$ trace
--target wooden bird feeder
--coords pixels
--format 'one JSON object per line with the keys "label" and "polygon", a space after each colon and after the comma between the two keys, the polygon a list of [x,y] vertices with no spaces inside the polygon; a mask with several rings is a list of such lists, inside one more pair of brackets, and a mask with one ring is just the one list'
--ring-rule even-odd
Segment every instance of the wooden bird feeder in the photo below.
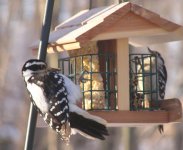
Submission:
{"label": "wooden bird feeder", "polygon": [[[152,109],[142,109],[134,110],[130,108],[130,89],[129,44],[136,46],[148,46],[151,44],[182,40],[183,31],[183,27],[177,24],[160,17],[159,15],[133,3],[128,2],[104,7],[96,8],[89,10],[84,10],[80,12],[56,27],[54,31],[50,35],[47,53],[54,53],[61,52],[65,50],[69,53],[70,58],[59,59],[59,67],[61,67],[62,73],[66,74],[72,78],[76,83],[80,72],[85,70],[86,83],[81,83],[80,85],[83,92],[83,100],[82,107],[87,110],[92,114],[99,116],[107,120],[110,125],[125,125],[134,126],[142,124],[161,124],[173,122],[178,122],[182,115],[182,107],[180,101],[175,98],[159,101],[152,101],[151,104]],[[37,50],[38,45],[36,42],[33,47],[33,51]]]}

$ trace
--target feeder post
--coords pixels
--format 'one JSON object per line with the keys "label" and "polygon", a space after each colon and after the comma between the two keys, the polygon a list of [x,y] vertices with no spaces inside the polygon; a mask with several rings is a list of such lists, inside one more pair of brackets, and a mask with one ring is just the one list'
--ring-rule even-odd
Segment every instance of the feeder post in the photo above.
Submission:
{"label": "feeder post", "polygon": [[121,110],[129,110],[129,105],[130,107],[129,101],[130,97],[129,96],[130,92],[129,94],[129,49],[128,38],[122,38],[117,40],[117,69],[118,79],[117,77],[118,82],[116,83],[118,83],[117,88],[118,86],[118,109]]}
{"label": "feeder post", "polygon": [[[54,0],[47,0],[46,3],[45,7],[45,11],[43,20],[41,36],[39,45],[38,56],[37,58],[41,60],[45,61],[46,58],[47,48],[49,37],[50,30],[52,17],[53,8],[54,4]],[[34,134],[36,126],[37,118],[37,112],[32,103],[30,105],[30,109],[28,121],[26,137],[25,142],[24,150],[32,150],[33,148],[34,138]]]}

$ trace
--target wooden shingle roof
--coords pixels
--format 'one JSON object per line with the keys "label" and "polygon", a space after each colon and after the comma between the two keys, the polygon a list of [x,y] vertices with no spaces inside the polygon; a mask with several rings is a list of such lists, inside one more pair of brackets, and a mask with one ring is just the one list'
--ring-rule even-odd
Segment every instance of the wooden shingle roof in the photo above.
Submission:
{"label": "wooden shingle roof", "polygon": [[[183,38],[182,36],[183,30],[182,26],[162,18],[157,14],[133,3],[127,2],[126,3],[122,3],[105,7],[96,8],[89,10],[85,10],[80,12],[64,22],[56,27],[54,31],[50,35],[49,42],[50,46],[61,45],[65,45],[75,43],[81,44],[90,41],[96,41],[100,40],[113,39],[124,38],[128,37],[130,43],[137,46],[140,45],[145,45],[171,41],[182,40]],[[38,42],[32,47],[37,48],[38,46]]]}

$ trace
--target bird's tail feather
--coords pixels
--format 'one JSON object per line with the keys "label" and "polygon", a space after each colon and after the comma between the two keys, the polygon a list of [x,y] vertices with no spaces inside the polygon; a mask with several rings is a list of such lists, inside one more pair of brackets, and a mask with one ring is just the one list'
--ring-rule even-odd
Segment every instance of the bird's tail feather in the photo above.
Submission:
{"label": "bird's tail feather", "polygon": [[106,138],[104,137],[108,135],[108,133],[107,129],[105,125],[100,123],[95,120],[89,119],[90,118],[85,118],[85,117],[81,115],[76,113],[77,112],[70,112],[70,122],[71,128],[77,129],[75,130],[77,131],[82,135],[88,138],[94,139],[97,138],[103,140]]}
{"label": "bird's tail feather", "polygon": [[107,122],[103,119],[99,117],[95,116],[94,116],[83,110],[77,106],[73,104],[69,104],[70,114],[70,122],[71,128],[73,128],[77,130],[80,134],[88,138],[97,138],[103,140],[105,139],[105,136],[109,135],[107,130],[106,125]]}

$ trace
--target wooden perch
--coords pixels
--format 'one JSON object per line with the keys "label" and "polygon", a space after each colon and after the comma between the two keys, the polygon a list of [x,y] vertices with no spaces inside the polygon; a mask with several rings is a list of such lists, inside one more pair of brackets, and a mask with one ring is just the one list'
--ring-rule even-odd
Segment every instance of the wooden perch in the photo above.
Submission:
{"label": "wooden perch", "polygon": [[161,109],[162,110],[168,111],[169,112],[169,116],[168,114],[169,117],[168,119],[171,123],[171,121],[175,121],[181,118],[182,116],[182,105],[179,99],[175,98],[173,99],[168,99],[164,100],[156,101],[156,103],[152,103],[152,107],[157,107]]}
{"label": "wooden perch", "polygon": [[[182,117],[182,106],[180,100],[176,99],[178,98],[172,98],[174,99],[169,99],[158,101],[155,103],[150,104],[154,107],[158,107],[162,110],[156,110],[152,111],[148,110],[136,111],[120,110],[116,111],[89,111],[90,114],[95,115],[101,117],[107,121],[110,127],[111,126],[133,126],[157,124],[174,122],[178,122]],[[39,118],[38,121],[37,126],[40,127],[46,127],[47,125],[43,122],[42,118]]]}

